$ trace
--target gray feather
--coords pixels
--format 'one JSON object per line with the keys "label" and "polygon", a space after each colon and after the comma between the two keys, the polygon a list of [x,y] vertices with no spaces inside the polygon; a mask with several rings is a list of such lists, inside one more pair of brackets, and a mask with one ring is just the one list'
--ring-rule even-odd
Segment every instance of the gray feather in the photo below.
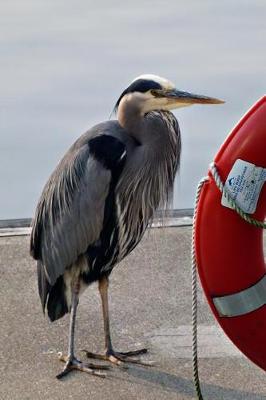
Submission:
{"label": "gray feather", "polygon": [[77,260],[79,255],[84,253],[89,245],[98,239],[102,226],[105,202],[109,187],[111,175],[101,164],[90,155],[89,148],[86,141],[84,142],[85,137],[81,137],[65,156],[49,179],[44,189],[38,204],[32,228],[31,247],[32,255],[37,259],[41,259],[49,284],[53,285],[58,277]]}

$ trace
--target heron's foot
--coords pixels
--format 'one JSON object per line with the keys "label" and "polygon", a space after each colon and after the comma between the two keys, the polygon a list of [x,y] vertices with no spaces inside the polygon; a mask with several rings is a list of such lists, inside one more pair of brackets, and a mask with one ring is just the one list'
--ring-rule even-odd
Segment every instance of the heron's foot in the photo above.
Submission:
{"label": "heron's foot", "polygon": [[67,356],[63,355],[62,353],[58,353],[59,360],[65,362],[65,365],[63,371],[57,375],[57,379],[60,379],[66,375],[70,372],[74,370],[77,370],[88,373],[92,375],[98,376],[102,378],[106,378],[106,373],[102,372],[102,370],[106,370],[110,368],[108,366],[91,364],[92,363],[83,363],[75,358],[76,357],[70,358]]}
{"label": "heron's foot", "polygon": [[86,355],[89,358],[109,361],[110,362],[117,365],[121,365],[123,363],[130,363],[139,364],[145,366],[151,366],[155,364],[151,361],[143,361],[139,358],[134,358],[134,357],[145,354],[149,351],[145,348],[142,349],[133,351],[125,352],[119,352],[115,351],[112,349],[107,350],[105,354],[97,354],[89,352],[86,350],[82,350]]}

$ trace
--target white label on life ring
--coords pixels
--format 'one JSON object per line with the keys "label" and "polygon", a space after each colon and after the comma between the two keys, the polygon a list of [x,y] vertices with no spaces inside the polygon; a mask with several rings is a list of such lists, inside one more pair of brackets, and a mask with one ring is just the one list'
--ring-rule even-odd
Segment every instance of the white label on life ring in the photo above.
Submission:
{"label": "white label on life ring", "polygon": [[[246,161],[239,159],[237,159],[233,166],[233,167],[229,174],[225,183],[225,187],[227,191],[238,206],[246,213],[253,214],[256,210],[257,204],[261,190],[263,185],[266,180],[266,168],[258,167],[255,165]],[[223,192],[221,204],[232,209]]]}

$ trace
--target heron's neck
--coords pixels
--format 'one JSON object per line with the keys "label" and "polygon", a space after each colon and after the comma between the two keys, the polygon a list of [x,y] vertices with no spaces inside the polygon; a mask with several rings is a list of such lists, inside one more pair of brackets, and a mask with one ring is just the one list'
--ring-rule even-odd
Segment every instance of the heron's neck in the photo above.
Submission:
{"label": "heron's neck", "polygon": [[119,201],[122,209],[126,210],[123,215],[126,215],[128,225],[132,232],[139,232],[138,221],[137,215],[142,217],[142,224],[146,227],[155,210],[159,207],[163,208],[171,198],[171,194],[174,182],[175,175],[179,164],[181,147],[180,134],[178,123],[173,114],[169,112],[154,111],[147,113],[141,122],[141,127],[139,136],[142,146],[136,146],[135,150],[128,159],[117,189],[119,196]]}
{"label": "heron's neck", "polygon": [[119,106],[118,111],[118,122],[127,132],[141,143],[143,143],[143,137],[142,133],[144,124],[144,117],[141,112],[139,104],[133,100],[132,101],[122,100]]}
{"label": "heron's neck", "polygon": [[171,127],[175,118],[169,111],[151,111],[144,115],[141,111],[143,108],[140,101],[136,101],[134,97],[130,102],[127,98],[122,100],[118,109],[118,122],[126,131],[130,136],[134,137],[137,141],[154,154],[158,153],[160,155],[164,158],[164,150],[168,151],[168,145],[171,145],[173,132]]}

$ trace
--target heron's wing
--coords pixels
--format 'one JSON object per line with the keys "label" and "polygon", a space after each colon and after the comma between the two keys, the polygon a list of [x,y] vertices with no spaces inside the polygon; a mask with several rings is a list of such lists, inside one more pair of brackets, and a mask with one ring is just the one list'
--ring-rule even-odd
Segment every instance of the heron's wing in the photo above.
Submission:
{"label": "heron's wing", "polygon": [[120,140],[108,135],[100,135],[81,145],[72,147],[62,160],[48,181],[45,187],[37,207],[36,213],[33,223],[31,239],[31,253],[35,259],[41,260],[45,273],[50,285],[54,284],[59,276],[63,274],[66,268],[76,261],[80,255],[84,253],[90,244],[94,243],[99,238],[103,224],[105,204],[114,172],[121,171],[125,160],[125,146]]}

